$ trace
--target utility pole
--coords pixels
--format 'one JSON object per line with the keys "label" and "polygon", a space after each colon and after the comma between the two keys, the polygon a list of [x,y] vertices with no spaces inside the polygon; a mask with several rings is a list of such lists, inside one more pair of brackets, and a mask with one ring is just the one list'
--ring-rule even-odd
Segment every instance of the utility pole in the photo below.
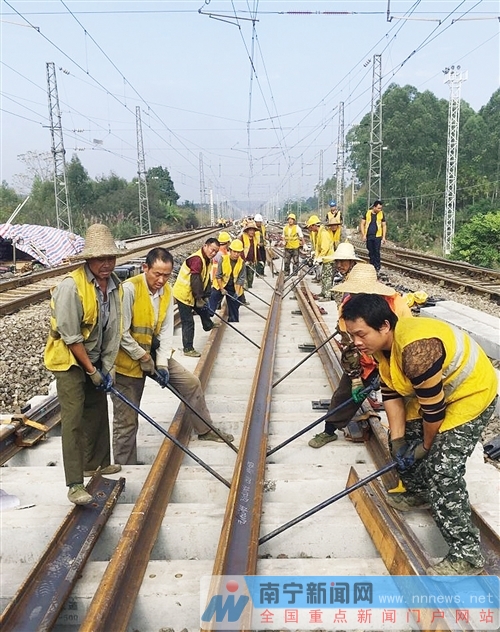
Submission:
{"label": "utility pole", "polygon": [[324,178],[323,169],[323,150],[320,150],[319,159],[319,172],[318,195],[318,210],[320,213],[323,206],[323,176]]}
{"label": "utility pole", "polygon": [[65,154],[60,108],[59,103],[55,65],[53,62],[46,62],[49,115],[52,144],[51,150],[53,158],[54,172],[54,185],[57,228],[72,232],[72,221],[70,208],[69,193],[67,188]]}
{"label": "utility pole", "polygon": [[382,155],[382,56],[379,54],[373,57],[372,97],[371,102],[371,118],[370,141],[369,169],[368,182],[368,207],[370,207],[375,200],[381,198],[381,177]]}
{"label": "utility pole", "polygon": [[341,212],[342,221],[344,224],[344,182],[345,160],[344,128],[344,102],[339,102],[339,115],[338,136],[337,151],[336,174],[336,197],[337,207]]}
{"label": "utility pole", "polygon": [[215,225],[214,203],[213,200],[213,191],[211,187],[209,190],[210,211],[210,223],[212,226]]}
{"label": "utility pole", "polygon": [[139,215],[140,235],[151,234],[151,223],[147,185],[147,174],[146,170],[141,117],[140,106],[136,106],[136,124],[137,146],[138,180],[139,210]]}
{"label": "utility pole", "polygon": [[206,204],[206,191],[205,187],[204,172],[203,155],[200,151],[199,158],[199,164],[200,186],[200,222],[203,226],[204,217],[204,213]]}
{"label": "utility pole", "polygon": [[448,83],[450,87],[450,94],[448,118],[447,153],[446,176],[445,205],[444,219],[443,250],[445,255],[450,254],[455,231],[456,190],[457,185],[458,150],[459,134],[460,102],[461,86],[462,82],[467,80],[468,76],[467,71],[463,72],[460,71],[460,66],[456,67],[452,66],[443,71],[445,75],[444,83]]}

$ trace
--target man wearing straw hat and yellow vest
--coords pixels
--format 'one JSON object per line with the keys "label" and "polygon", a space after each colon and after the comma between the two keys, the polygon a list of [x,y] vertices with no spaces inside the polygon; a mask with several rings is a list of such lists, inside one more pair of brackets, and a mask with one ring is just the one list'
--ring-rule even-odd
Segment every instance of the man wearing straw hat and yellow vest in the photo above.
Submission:
{"label": "man wearing straw hat and yellow vest", "polygon": [[402,512],[430,505],[431,513],[448,547],[447,556],[426,569],[427,575],[476,575],[482,573],[485,560],[481,551],[479,531],[472,522],[471,509],[465,481],[466,462],[494,412],[497,397],[498,379],[492,364],[480,346],[465,332],[445,322],[429,318],[398,318],[380,296],[369,293],[353,297],[344,307],[344,317],[347,329],[356,347],[362,352],[374,355],[379,364],[383,401],[389,424],[391,453],[397,464],[402,481],[407,491],[387,498],[387,503]]}
{"label": "man wearing straw hat and yellow vest", "polygon": [[54,373],[61,412],[62,444],[64,468],[69,501],[83,505],[92,502],[92,497],[83,486],[84,476],[92,476],[99,467],[102,474],[112,474],[120,471],[121,466],[111,464],[109,426],[106,390],[114,381],[114,364],[119,349],[121,329],[121,291],[119,278],[113,273],[119,251],[108,227],[101,224],[94,224],[88,228],[85,241],[85,248],[76,258],[85,260],[84,264],[72,272],[54,289],[51,299],[50,331],[44,355],[45,367]]}
{"label": "man wearing straw hat and yellow vest", "polygon": [[[320,448],[338,438],[335,431],[345,427],[354,416],[364,400],[364,396],[358,396],[360,391],[375,380],[378,375],[377,362],[368,354],[359,352],[349,339],[343,315],[343,310],[353,295],[369,291],[382,297],[394,313],[401,317],[411,317],[411,311],[403,297],[392,288],[377,281],[377,273],[371,264],[357,263],[349,272],[346,282],[335,285],[332,291],[345,293],[339,308],[339,319],[336,327],[342,336],[343,347],[341,363],[344,371],[339,384],[332,396],[329,409],[332,410],[352,397],[354,399],[349,404],[327,418],[324,431],[316,435],[309,442],[309,447]],[[347,256],[347,249],[343,249],[343,256]],[[341,244],[338,250],[345,245]]]}
{"label": "man wearing straw hat and yellow vest", "polygon": [[[199,379],[173,358],[174,308],[172,289],[168,283],[173,267],[173,255],[163,247],[156,247],[147,254],[142,274],[127,280],[123,285],[123,333],[116,363],[116,388],[139,408],[144,388],[146,375],[157,373],[157,381],[164,387],[170,384],[189,402],[202,418],[212,422]],[[125,465],[137,464],[137,449],[138,413],[112,393],[114,413],[113,428],[113,450],[116,462]],[[185,413],[200,440],[221,441],[218,435],[212,431],[189,409]],[[235,438],[231,435],[224,435],[229,442]]]}

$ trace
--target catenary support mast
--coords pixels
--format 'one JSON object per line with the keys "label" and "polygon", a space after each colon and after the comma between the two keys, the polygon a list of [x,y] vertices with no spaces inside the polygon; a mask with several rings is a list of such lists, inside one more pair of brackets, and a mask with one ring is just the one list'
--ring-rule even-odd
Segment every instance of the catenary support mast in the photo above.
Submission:
{"label": "catenary support mast", "polygon": [[55,65],[53,62],[46,62],[49,115],[52,144],[52,150],[54,173],[54,185],[57,228],[72,231],[72,223],[69,196],[66,179],[66,172],[65,153],[60,109],[59,103]]}
{"label": "catenary support mast", "polygon": [[336,197],[337,207],[342,213],[342,218],[344,218],[344,183],[345,161],[344,127],[344,102],[339,102],[339,109],[338,137],[337,150],[336,175]]}
{"label": "catenary support mast", "polygon": [[443,246],[443,254],[450,254],[455,230],[455,220],[457,177],[460,107],[461,83],[469,78],[467,71],[463,72],[460,71],[460,65],[456,68],[453,66],[444,70],[445,77],[444,82],[449,84],[450,88],[450,95],[448,117],[447,154],[445,200]]}
{"label": "catenary support mast", "polygon": [[382,56],[379,54],[373,57],[372,97],[371,102],[371,117],[369,166],[368,187],[368,206],[370,207],[375,200],[381,198],[381,177],[382,155]]}
{"label": "catenary support mast", "polygon": [[145,157],[143,139],[140,107],[136,105],[136,124],[137,146],[138,178],[139,212],[140,235],[152,233],[148,195],[147,182],[147,175],[145,163]]}

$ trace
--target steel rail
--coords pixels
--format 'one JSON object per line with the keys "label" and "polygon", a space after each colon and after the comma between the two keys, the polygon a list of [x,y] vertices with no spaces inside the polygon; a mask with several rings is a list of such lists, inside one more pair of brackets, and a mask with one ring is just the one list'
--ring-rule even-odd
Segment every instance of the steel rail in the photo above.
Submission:
{"label": "steel rail", "polygon": [[85,507],[76,506],[69,512],[39,560],[0,617],[0,626],[3,632],[49,631],[54,626],[61,611],[74,586],[80,577],[82,570],[92,551],[125,485],[125,478],[117,480],[103,478],[97,474],[90,482],[87,488],[94,498],[93,502]]}
{"label": "steel rail", "polygon": [[[150,559],[150,553],[156,541],[174,486],[184,455],[182,451],[166,439],[161,446],[147,478],[123,531],[121,538],[107,567],[79,632],[117,632],[126,630]],[[222,328],[213,330],[195,371],[204,387],[206,386],[210,373],[222,341]],[[191,426],[184,417],[185,406],[181,403],[168,431],[185,445],[189,442]]]}
{"label": "steel rail", "polygon": [[[42,282],[48,278],[53,278],[54,280],[49,287],[42,287],[31,292],[27,289],[28,294],[19,297],[19,286],[15,289],[6,289],[7,283],[0,283],[0,315],[5,315],[13,313],[36,302],[50,298],[50,292],[52,287],[67,274],[81,265],[81,261],[58,268],[40,272],[30,277],[23,277],[23,279],[32,279],[22,285],[46,285]],[[162,246],[174,248],[205,237],[215,232],[211,227],[195,233],[190,233],[168,239],[164,236],[158,237],[156,241],[146,246],[136,246],[117,258],[117,265],[126,263],[135,257],[145,256],[153,247]]]}
{"label": "steel rail", "polygon": [[280,274],[277,281],[277,291],[273,295],[269,315],[263,335],[261,348],[257,364],[258,370],[253,381],[238,455],[235,466],[232,485],[227,502],[222,531],[219,542],[213,569],[213,575],[251,575],[256,573],[258,545],[263,497],[263,484],[266,461],[266,454],[272,394],[272,380],[276,351],[279,318],[282,302],[278,293],[283,288],[283,273]]}

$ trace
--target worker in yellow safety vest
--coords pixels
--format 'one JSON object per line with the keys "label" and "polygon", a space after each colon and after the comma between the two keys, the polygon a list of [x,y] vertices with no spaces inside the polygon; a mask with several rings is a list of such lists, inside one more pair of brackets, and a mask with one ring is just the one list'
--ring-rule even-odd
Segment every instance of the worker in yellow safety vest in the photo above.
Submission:
{"label": "worker in yellow safety vest", "polygon": [[304,240],[302,230],[296,223],[296,215],[293,213],[289,213],[287,217],[287,222],[284,227],[282,235],[284,244],[284,268],[285,276],[289,276],[292,262],[293,264],[293,275],[296,275],[299,265],[299,250],[304,244]]}

